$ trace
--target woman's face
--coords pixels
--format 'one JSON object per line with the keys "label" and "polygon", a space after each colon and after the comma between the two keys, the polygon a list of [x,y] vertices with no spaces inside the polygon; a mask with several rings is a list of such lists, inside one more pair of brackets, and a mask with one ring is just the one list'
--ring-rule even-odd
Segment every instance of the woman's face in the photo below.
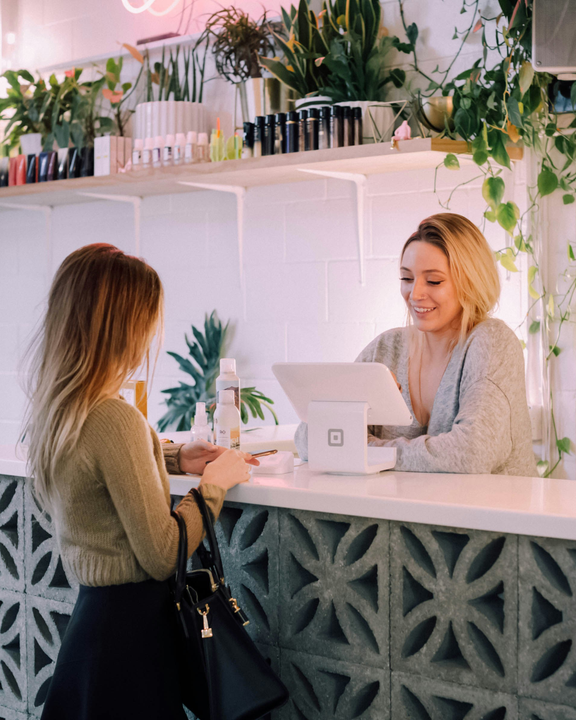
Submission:
{"label": "woman's face", "polygon": [[426,332],[439,333],[459,329],[459,319],[462,309],[456,293],[447,257],[438,247],[423,241],[414,241],[406,248],[401,263],[401,292],[416,327],[420,330]]}

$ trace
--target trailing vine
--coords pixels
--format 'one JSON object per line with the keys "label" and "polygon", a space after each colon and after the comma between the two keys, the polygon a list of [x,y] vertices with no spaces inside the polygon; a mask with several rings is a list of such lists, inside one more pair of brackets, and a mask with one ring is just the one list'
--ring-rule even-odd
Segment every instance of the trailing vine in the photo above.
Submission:
{"label": "trailing vine", "polygon": [[[487,205],[482,222],[498,223],[512,239],[512,243],[496,252],[497,261],[510,273],[518,272],[519,255],[528,259],[528,286],[531,302],[525,320],[529,334],[539,336],[544,344],[544,369],[549,376],[552,361],[560,354],[563,331],[570,318],[576,291],[576,275],[573,264],[576,260],[576,247],[567,242],[567,266],[561,274],[555,291],[547,287],[535,238],[525,229],[538,210],[541,199],[557,191],[562,192],[564,205],[574,203],[576,196],[576,148],[576,119],[563,129],[552,99],[560,92],[576,108],[576,82],[571,87],[547,73],[534,71],[531,60],[532,0],[499,0],[501,13],[494,17],[485,16],[479,10],[480,0],[463,0],[461,13],[472,17],[463,30],[455,29],[453,39],[461,38],[458,51],[444,72],[437,67],[429,76],[421,70],[418,63],[416,45],[418,26],[407,23],[402,0],[399,0],[400,16],[412,54],[412,70],[429,82],[427,88],[420,93],[424,97],[440,94],[453,97],[453,114],[445,117],[443,136],[467,140],[482,179],[482,193]],[[537,182],[528,188],[528,206],[523,213],[512,200],[505,200],[506,188],[502,170],[511,167],[508,147],[519,144],[533,151],[537,164]],[[554,410],[554,399],[550,388],[550,422],[554,443],[553,458],[538,462],[540,474],[550,476],[571,450],[571,438],[559,436]],[[468,38],[475,33],[482,33],[482,55],[467,69],[450,79],[450,73]],[[458,170],[460,166],[457,156],[449,153],[442,163],[447,169]],[[450,195],[442,207],[448,207],[453,193],[462,183]]]}

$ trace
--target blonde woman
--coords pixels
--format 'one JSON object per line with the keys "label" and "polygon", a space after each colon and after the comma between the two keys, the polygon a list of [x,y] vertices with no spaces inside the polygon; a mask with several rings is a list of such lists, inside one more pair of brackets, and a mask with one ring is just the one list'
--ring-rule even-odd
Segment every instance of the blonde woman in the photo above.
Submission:
{"label": "blonde woman", "polygon": [[[66,631],[41,720],[127,720],[186,720],[181,699],[176,628],[172,613],[167,580],[176,568],[178,525],[171,516],[168,472],[201,473],[200,489],[215,518],[219,515],[227,489],[249,479],[248,455],[202,443],[162,444],[141,413],[119,397],[120,386],[144,364],[148,367],[152,339],[162,331],[163,289],[157,273],[142,260],[128,256],[111,245],[97,244],[81,248],[67,257],[57,272],[50,291],[46,316],[35,346],[26,437],[33,492],[52,517],[66,573],[81,583],[77,603]],[[187,524],[189,555],[197,548],[203,535],[202,520],[190,494],[176,508]]]}
{"label": "blonde woman", "polygon": [[[410,427],[369,427],[369,444],[395,447],[397,451],[396,469],[401,471],[497,474],[535,476],[537,472],[531,445],[531,429],[526,398],[523,354],[519,340],[505,323],[489,316],[499,300],[500,286],[494,256],[484,236],[472,222],[457,214],[441,213],[425,219],[405,244],[401,256],[401,292],[409,313],[410,326],[384,332],[369,344],[356,359],[361,362],[382,362],[395,374],[404,398],[414,418]],[[301,424],[295,436],[300,455],[307,458],[307,425]]]}

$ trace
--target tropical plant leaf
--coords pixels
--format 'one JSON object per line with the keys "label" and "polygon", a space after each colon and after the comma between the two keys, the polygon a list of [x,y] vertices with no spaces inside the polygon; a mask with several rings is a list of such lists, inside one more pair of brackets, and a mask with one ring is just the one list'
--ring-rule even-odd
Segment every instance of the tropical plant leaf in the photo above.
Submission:
{"label": "tropical plant leaf", "polygon": [[506,203],[501,203],[496,209],[496,217],[498,222],[508,233],[512,234],[516,225],[516,223],[520,216],[520,212],[518,206],[510,201]]}
{"label": "tropical plant leaf", "polygon": [[504,196],[505,188],[505,183],[501,177],[489,177],[484,180],[482,187],[482,194],[485,201],[495,210],[500,204]]}
{"label": "tropical plant leaf", "polygon": [[558,177],[554,172],[548,169],[544,168],[538,175],[537,183],[539,192],[543,197],[554,192],[558,186]]}

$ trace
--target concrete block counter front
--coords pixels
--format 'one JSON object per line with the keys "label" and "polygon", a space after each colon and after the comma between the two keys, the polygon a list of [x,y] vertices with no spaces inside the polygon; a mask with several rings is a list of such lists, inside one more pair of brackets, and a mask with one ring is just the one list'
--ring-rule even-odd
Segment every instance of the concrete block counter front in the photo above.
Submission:
{"label": "concrete block counter front", "polygon": [[[576,720],[576,484],[570,481],[496,476],[427,475],[391,472],[371,477],[314,476],[304,464],[291,475],[257,478],[230,491],[217,528],[229,581],[251,620],[249,631],[279,671],[292,692],[290,704],[275,715],[276,720],[519,720]],[[0,465],[0,637],[0,720],[23,720],[39,714],[77,591],[66,579],[48,521],[41,514],[24,486],[24,466],[7,447]],[[172,494],[183,495],[198,481],[188,476],[172,477]]]}

